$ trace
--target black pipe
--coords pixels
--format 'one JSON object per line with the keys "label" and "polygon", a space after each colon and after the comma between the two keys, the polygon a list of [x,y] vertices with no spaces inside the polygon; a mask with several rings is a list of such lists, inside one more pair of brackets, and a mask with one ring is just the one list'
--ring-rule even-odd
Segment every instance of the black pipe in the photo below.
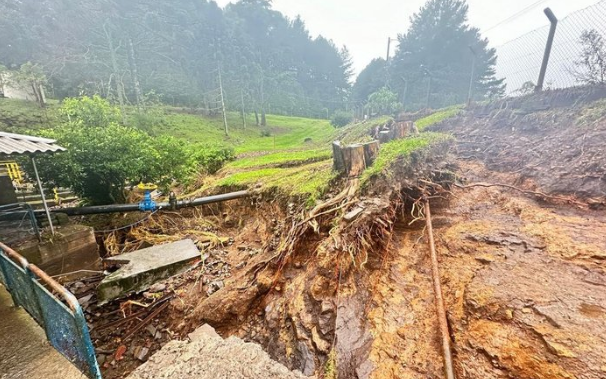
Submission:
{"label": "black pipe", "polygon": [[[139,211],[139,204],[119,204],[117,205],[92,206],[86,207],[61,208],[51,209],[51,212],[58,213],[63,213],[69,216],[115,213]],[[162,209],[178,209],[188,207],[192,207],[242,198],[250,195],[249,191],[238,191],[238,192],[216,195],[194,199],[195,200],[182,200],[175,203],[165,202],[157,203],[157,208]],[[37,211],[37,213],[41,213],[43,211]]]}

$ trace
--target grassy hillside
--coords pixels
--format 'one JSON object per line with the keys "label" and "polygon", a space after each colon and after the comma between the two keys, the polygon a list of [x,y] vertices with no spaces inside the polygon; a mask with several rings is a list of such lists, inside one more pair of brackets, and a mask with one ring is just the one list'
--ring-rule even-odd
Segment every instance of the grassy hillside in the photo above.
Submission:
{"label": "grassy hillside", "polygon": [[56,114],[57,102],[51,101],[47,108],[42,108],[33,102],[19,100],[0,98],[0,131],[16,133],[26,133],[31,130],[52,127],[58,122]]}

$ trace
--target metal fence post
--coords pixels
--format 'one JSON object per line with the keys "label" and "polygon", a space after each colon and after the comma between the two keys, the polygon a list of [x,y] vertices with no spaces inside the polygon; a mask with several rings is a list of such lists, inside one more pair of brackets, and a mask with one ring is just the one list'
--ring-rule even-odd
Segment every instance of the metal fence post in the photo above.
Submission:
{"label": "metal fence post", "polygon": [[543,88],[545,77],[548,65],[556,31],[558,20],[550,8],[545,8],[544,12],[547,17],[551,23],[550,29],[546,46],[542,64],[539,77],[537,84],[535,88],[535,92],[540,92]]}

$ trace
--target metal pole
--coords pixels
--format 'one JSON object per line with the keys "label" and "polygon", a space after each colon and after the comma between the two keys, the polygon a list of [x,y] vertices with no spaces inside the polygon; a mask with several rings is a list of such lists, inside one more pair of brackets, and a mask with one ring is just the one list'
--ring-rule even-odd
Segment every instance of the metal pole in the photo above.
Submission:
{"label": "metal pole", "polygon": [[222,82],[221,69],[219,66],[218,71],[219,77],[220,91],[221,103],[223,116],[223,120],[225,132],[226,135],[230,135],[228,133],[228,126],[227,122],[225,106],[223,89]]}
{"label": "metal pole", "polygon": [[39,176],[35,159],[32,155],[31,159],[33,166],[38,186],[38,187],[40,191],[43,204],[49,223],[50,228],[51,230],[51,234],[54,235],[55,233],[50,213],[46,200],[44,192]]}
{"label": "metal pole", "polygon": [[432,79],[430,75],[429,74],[428,79],[427,93],[426,100],[426,109],[429,109],[430,96],[431,90],[431,83]]}
{"label": "metal pole", "polygon": [[246,118],[244,102],[243,94],[243,90],[241,88],[241,99],[242,113],[243,125],[243,129],[246,130]]}
{"label": "metal pole", "polygon": [[447,319],[442,292],[440,278],[439,265],[435,245],[429,200],[425,200],[424,209],[426,217],[426,225],[431,256],[434,291],[437,314],[442,338],[443,355],[445,368],[446,378],[449,379],[455,379],[450,342],[450,335],[448,329]]}
{"label": "metal pole", "polygon": [[401,78],[404,82],[405,86],[404,87],[402,99],[403,109],[405,112],[407,107],[406,101],[407,99],[408,83],[408,80],[401,76]]}
{"label": "metal pole", "polygon": [[472,54],[472,64],[471,68],[470,81],[469,88],[467,105],[469,106],[472,102],[473,88],[475,76],[475,72],[477,55],[474,49],[470,46],[469,47],[469,48]]}
{"label": "metal pole", "polygon": [[551,25],[542,64],[540,73],[535,92],[539,92],[542,91],[546,74],[554,39],[557,26],[558,20],[550,8],[545,8],[544,12],[551,24]]}

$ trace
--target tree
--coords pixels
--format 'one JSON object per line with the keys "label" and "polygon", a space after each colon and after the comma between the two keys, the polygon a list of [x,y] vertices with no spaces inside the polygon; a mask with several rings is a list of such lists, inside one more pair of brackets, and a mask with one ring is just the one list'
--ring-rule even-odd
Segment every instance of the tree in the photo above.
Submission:
{"label": "tree", "polygon": [[188,177],[196,167],[196,163],[186,146],[185,142],[169,137],[152,138],[141,130],[121,125],[115,120],[120,118],[119,111],[100,98],[91,99],[85,97],[81,99],[70,99],[61,109],[62,114],[70,119],[55,129],[42,131],[43,136],[57,140],[58,144],[67,148],[67,152],[60,153],[50,157],[40,157],[39,172],[44,182],[51,186],[59,186],[70,187],[82,198],[93,204],[106,204],[125,202],[124,188],[128,184],[136,184],[140,182],[153,182],[167,188],[174,180],[182,180]]}
{"label": "tree", "polygon": [[367,108],[371,114],[386,115],[392,114],[402,108],[402,104],[398,102],[398,98],[397,94],[391,91],[386,87],[382,87],[382,88],[370,95],[368,99]]}
{"label": "tree", "polygon": [[406,91],[406,99],[419,99],[408,108],[421,108],[425,106],[425,101],[429,89],[429,107],[436,108],[465,102],[468,94],[472,63],[475,54],[476,68],[472,86],[474,97],[480,99],[492,94],[499,94],[504,92],[503,79],[495,79],[496,50],[488,48],[488,40],[481,37],[478,29],[467,25],[468,7],[465,0],[429,0],[419,11],[411,17],[411,25],[407,32],[398,37],[399,45],[390,68],[392,88],[396,89],[402,97]]}
{"label": "tree", "polygon": [[371,94],[375,92],[384,86],[386,81],[385,60],[381,58],[374,59],[360,72],[352,89],[352,98],[356,101],[365,102]]}
{"label": "tree", "polygon": [[602,84],[606,83],[606,47],[602,36],[596,29],[582,31],[580,42],[583,48],[581,54],[580,59],[575,62],[577,68],[573,72],[576,80],[584,84]]}

